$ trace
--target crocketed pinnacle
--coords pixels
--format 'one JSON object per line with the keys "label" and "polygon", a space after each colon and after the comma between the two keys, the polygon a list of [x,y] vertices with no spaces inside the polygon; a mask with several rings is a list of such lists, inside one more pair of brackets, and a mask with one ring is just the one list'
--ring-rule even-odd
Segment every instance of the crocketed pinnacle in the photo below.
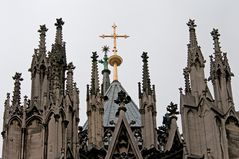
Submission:
{"label": "crocketed pinnacle", "polygon": [[56,28],[56,32],[55,43],[61,45],[62,45],[62,27],[64,24],[63,20],[61,19],[63,18],[58,18],[60,19],[56,19],[56,23],[55,24]]}
{"label": "crocketed pinnacle", "polygon": [[68,94],[70,95],[73,96],[73,90],[74,86],[73,79],[73,71],[75,68],[75,67],[72,62],[70,62],[67,67],[68,70],[67,73],[66,88],[67,95]]}
{"label": "crocketed pinnacle", "polygon": [[99,81],[98,66],[98,62],[97,58],[99,57],[97,54],[97,52],[92,52],[92,64],[91,79],[91,87],[90,91],[91,95],[97,95],[97,94],[99,91]]}
{"label": "crocketed pinnacle", "polygon": [[41,54],[45,54],[46,52],[46,33],[48,30],[45,25],[40,25],[40,29],[38,31],[40,34],[39,49],[39,53]]}
{"label": "crocketed pinnacle", "polygon": [[191,94],[191,89],[189,77],[189,71],[187,67],[183,69],[183,73],[185,80],[185,94]]}
{"label": "crocketed pinnacle", "polygon": [[214,49],[215,53],[214,51],[215,57],[215,59],[220,58],[222,57],[221,52],[222,54],[221,49],[219,39],[220,34],[218,33],[218,29],[213,28],[213,31],[211,33],[212,36],[214,41]]}
{"label": "crocketed pinnacle", "polygon": [[21,92],[20,93],[21,86],[20,88],[21,84],[20,81],[23,81],[23,78],[21,78],[21,73],[17,73],[17,71],[14,77],[13,75],[13,80],[15,80],[14,85],[13,97],[12,104],[14,106],[18,106],[20,105],[20,101],[21,97],[20,98]]}
{"label": "crocketed pinnacle", "polygon": [[192,47],[197,46],[197,40],[195,31],[195,27],[198,25],[195,25],[195,20],[189,19],[189,22],[186,24],[189,26],[190,38],[189,36],[190,40],[190,46]]}
{"label": "crocketed pinnacle", "polygon": [[151,85],[149,73],[148,64],[148,58],[149,58],[147,54],[147,52],[143,52],[142,56],[140,57],[142,57],[143,65],[143,77],[142,82],[143,88],[143,92],[146,92],[147,94],[151,94]]}

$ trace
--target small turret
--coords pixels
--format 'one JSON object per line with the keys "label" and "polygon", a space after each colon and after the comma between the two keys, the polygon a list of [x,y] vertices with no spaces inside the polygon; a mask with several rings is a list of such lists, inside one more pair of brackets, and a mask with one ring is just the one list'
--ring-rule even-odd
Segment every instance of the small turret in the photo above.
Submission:
{"label": "small turret", "polygon": [[96,52],[91,53],[93,54],[91,58],[92,58],[92,65],[91,80],[91,90],[90,88],[91,95],[96,95],[98,94],[100,89],[99,85],[99,81],[98,68],[97,62],[98,62],[97,58],[99,57]]}
{"label": "small turret", "polygon": [[41,54],[45,55],[46,53],[46,40],[45,36],[46,38],[46,33],[48,30],[45,25],[40,25],[40,29],[38,31],[40,34],[39,49],[39,54]]}
{"label": "small turret", "polygon": [[14,77],[13,75],[13,80],[15,80],[14,85],[13,97],[11,98],[13,98],[12,101],[12,106],[15,107],[19,107],[20,105],[21,95],[20,97],[21,93],[21,90],[20,92],[21,87],[21,83],[19,82],[23,81],[23,78],[21,78],[21,73],[17,73],[17,71]]}
{"label": "small turret", "polygon": [[151,89],[151,85],[149,73],[148,66],[148,59],[147,52],[143,52],[142,56],[141,56],[143,60],[143,77],[142,81],[143,91],[144,92],[148,95],[151,95],[152,91]]}

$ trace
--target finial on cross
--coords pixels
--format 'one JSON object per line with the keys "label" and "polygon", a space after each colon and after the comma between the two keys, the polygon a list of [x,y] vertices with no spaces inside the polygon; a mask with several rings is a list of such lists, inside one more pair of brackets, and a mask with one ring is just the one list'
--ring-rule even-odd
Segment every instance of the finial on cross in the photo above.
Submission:
{"label": "finial on cross", "polygon": [[129,37],[129,36],[125,34],[126,35],[118,35],[116,32],[117,25],[114,23],[112,27],[113,29],[113,34],[111,35],[106,35],[104,34],[100,36],[100,37],[104,39],[105,38],[113,38],[114,42],[113,53],[116,54],[117,54],[117,44],[116,39],[119,38],[125,38],[125,39]]}

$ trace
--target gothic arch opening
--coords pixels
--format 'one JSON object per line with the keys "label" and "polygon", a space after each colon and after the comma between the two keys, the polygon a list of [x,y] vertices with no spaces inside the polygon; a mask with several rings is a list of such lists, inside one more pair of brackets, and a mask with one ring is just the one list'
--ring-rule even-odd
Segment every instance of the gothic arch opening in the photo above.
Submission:
{"label": "gothic arch opening", "polygon": [[227,119],[226,124],[226,130],[228,145],[228,150],[229,158],[232,159],[236,159],[238,158],[239,146],[239,124],[237,119],[231,116]]}

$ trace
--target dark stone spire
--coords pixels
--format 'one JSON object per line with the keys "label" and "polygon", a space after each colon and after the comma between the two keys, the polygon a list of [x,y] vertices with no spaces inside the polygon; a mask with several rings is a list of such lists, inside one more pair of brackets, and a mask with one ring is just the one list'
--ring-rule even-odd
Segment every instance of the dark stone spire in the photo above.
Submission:
{"label": "dark stone spire", "polygon": [[63,20],[61,19],[63,18],[58,18],[60,19],[56,19],[56,21],[55,25],[57,30],[56,31],[55,43],[61,45],[62,45],[62,27],[64,24]]}
{"label": "dark stone spire", "polygon": [[109,47],[108,46],[104,46],[102,50],[105,54],[104,53],[104,58],[100,60],[99,59],[99,63],[103,64],[104,68],[102,71],[103,78],[102,89],[103,92],[101,93],[103,94],[107,91],[110,85],[110,79],[109,74],[110,76],[110,70],[108,68],[108,56],[107,54],[109,50]]}
{"label": "dark stone spire", "polygon": [[145,93],[150,94],[152,93],[151,86],[150,78],[149,74],[148,63],[148,58],[149,58],[147,54],[147,52],[143,52],[142,56],[141,56],[143,60],[143,77],[142,82],[143,88],[143,92],[147,92]]}
{"label": "dark stone spire", "polygon": [[40,29],[38,31],[40,34],[39,49],[39,53],[41,54],[45,54],[46,52],[46,40],[45,36],[46,38],[46,33],[48,30],[45,25],[40,25]]}
{"label": "dark stone spire", "polygon": [[67,95],[68,94],[71,96],[73,96],[74,83],[73,82],[73,71],[75,68],[75,67],[72,62],[70,62],[67,67],[68,70],[67,73],[66,88]]}
{"label": "dark stone spire", "polygon": [[21,73],[17,73],[17,71],[14,77],[13,75],[13,80],[15,80],[14,85],[13,97],[12,104],[14,106],[18,106],[20,105],[20,101],[21,97],[20,98],[21,92],[20,93],[21,86],[20,88],[21,84],[20,81],[23,81],[23,78],[21,78]]}
{"label": "dark stone spire", "polygon": [[189,75],[189,71],[187,67],[183,69],[183,73],[185,80],[185,94],[191,94],[191,89]]}
{"label": "dark stone spire", "polygon": [[186,24],[189,26],[190,38],[190,46],[197,46],[198,42],[197,44],[197,41],[195,30],[195,27],[198,25],[195,24],[195,20],[193,20],[189,19],[189,22]]}
{"label": "dark stone spire", "polygon": [[98,66],[98,62],[97,58],[98,58],[97,52],[92,52],[92,64],[91,79],[91,86],[90,91],[91,95],[97,95],[97,93],[98,93],[100,89],[99,88],[99,81]]}

